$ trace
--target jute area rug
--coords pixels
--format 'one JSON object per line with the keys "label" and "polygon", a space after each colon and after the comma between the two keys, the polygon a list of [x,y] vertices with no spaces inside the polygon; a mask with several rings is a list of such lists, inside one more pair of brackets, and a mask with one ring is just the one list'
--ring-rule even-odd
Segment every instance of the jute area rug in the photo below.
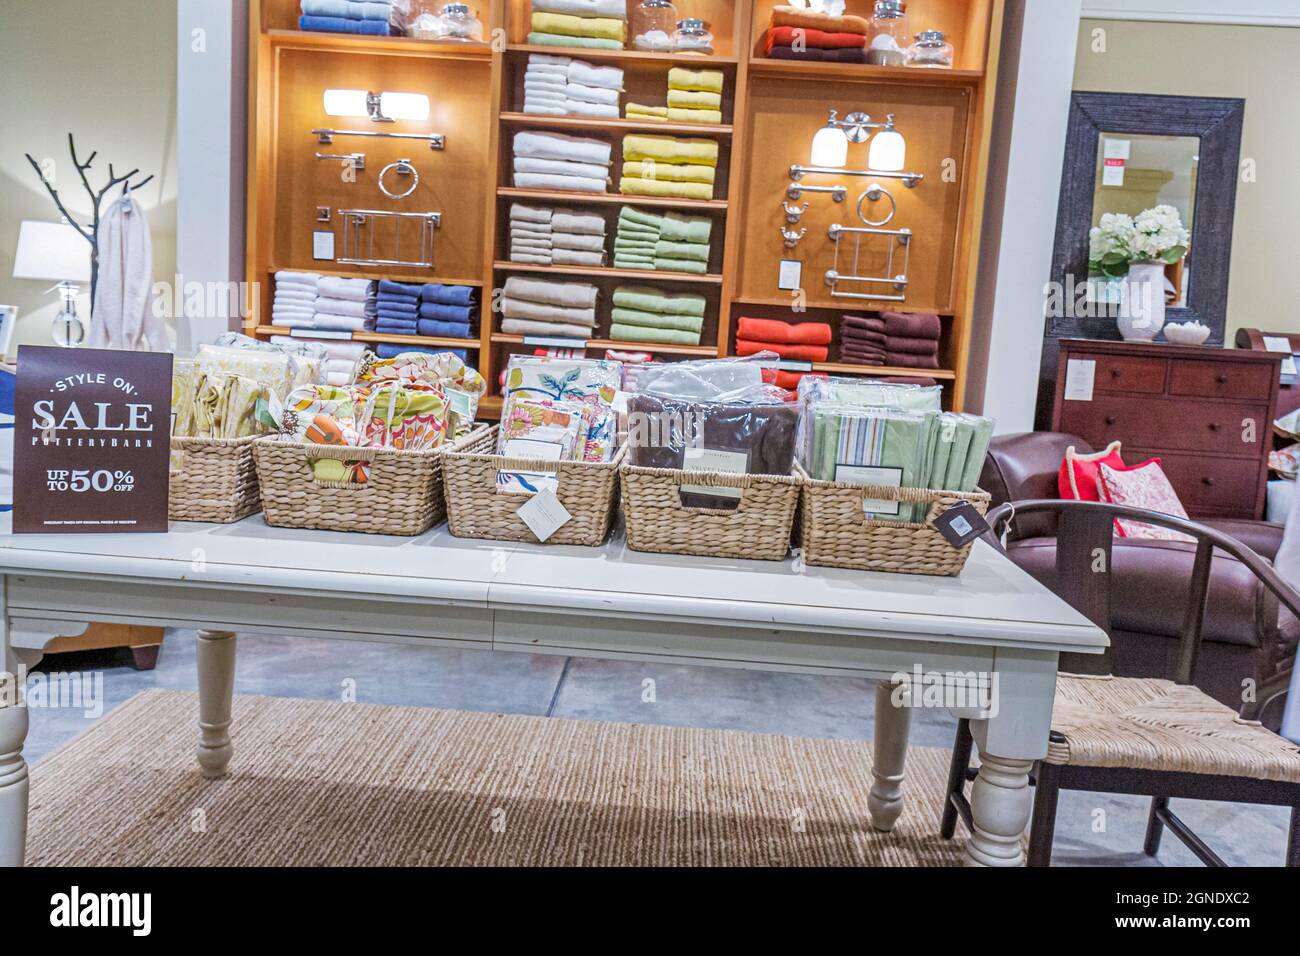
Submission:
{"label": "jute area rug", "polygon": [[961,842],[942,842],[937,832],[949,752],[933,748],[911,748],[907,762],[906,807],[893,834],[872,831],[866,805],[872,756],[869,744],[738,732],[248,696],[235,698],[233,734],[235,753],[227,778],[205,782],[192,755],[198,738],[196,694],[158,690],[141,693],[33,768],[28,861],[30,865],[713,865],[934,866],[960,863]]}

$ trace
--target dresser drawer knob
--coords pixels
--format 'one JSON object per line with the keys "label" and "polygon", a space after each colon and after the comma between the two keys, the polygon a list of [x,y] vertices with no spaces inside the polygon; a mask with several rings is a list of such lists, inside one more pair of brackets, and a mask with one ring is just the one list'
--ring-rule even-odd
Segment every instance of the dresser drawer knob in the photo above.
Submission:
{"label": "dresser drawer knob", "polygon": [[1208,487],[1214,486],[1215,482],[1213,478],[1207,477],[1202,477],[1201,482]]}
{"label": "dresser drawer knob", "polygon": [[1210,422],[1208,426],[1212,432],[1216,432],[1220,429],[1220,425],[1214,422]]}
{"label": "dresser drawer knob", "polygon": [[1110,371],[1113,378],[1114,377],[1120,377],[1122,370],[1117,367],[1112,367]]}
{"label": "dresser drawer knob", "polygon": [[1113,426],[1117,421],[1116,416],[1110,415],[1105,418],[1105,424],[1109,426]]}
{"label": "dresser drawer knob", "polygon": [[1216,376],[1216,382],[1219,384],[1225,384],[1228,380],[1228,375],[1221,373]]}

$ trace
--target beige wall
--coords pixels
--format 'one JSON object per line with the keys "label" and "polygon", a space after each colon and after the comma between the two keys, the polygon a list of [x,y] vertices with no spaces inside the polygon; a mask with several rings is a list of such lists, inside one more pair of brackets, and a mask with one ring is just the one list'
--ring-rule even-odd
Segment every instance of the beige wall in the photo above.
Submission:
{"label": "beige wall", "polygon": [[[55,159],[56,185],[65,204],[82,222],[91,204],[69,159],[66,136],[72,131],[81,157],[96,149],[99,154],[89,174],[92,185],[103,183],[109,161],[119,173],[137,167],[156,176],[136,197],[148,215],[152,231],[155,280],[170,280],[175,270],[176,222],[175,99],[176,79],[176,0],[5,0],[0,31],[0,89],[6,90],[4,110],[0,111],[0,303],[20,306],[16,343],[51,344],[50,323],[57,311],[57,294],[43,294],[49,283],[11,277],[19,224],[26,219],[57,221],[58,213],[23,154]],[[78,312],[88,315],[87,289]]]}
{"label": "beige wall", "polygon": [[[1075,90],[1231,97],[1246,99],[1241,158],[1254,161],[1256,181],[1239,181],[1230,272],[1228,315],[1228,343],[1238,327],[1256,327],[1300,333],[1300,310],[1294,285],[1296,248],[1292,233],[1300,218],[1300,191],[1296,178],[1300,153],[1300,78],[1300,28],[1114,21],[1085,19],[1081,21],[1075,69]],[[1104,29],[1105,52],[1095,52],[1093,30]]]}

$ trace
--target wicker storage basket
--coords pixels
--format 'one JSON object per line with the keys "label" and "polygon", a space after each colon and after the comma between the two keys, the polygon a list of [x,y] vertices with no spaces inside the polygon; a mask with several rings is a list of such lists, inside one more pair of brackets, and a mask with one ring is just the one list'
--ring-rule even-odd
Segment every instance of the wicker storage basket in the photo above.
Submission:
{"label": "wicker storage basket", "polygon": [[[487,430],[484,425],[452,443],[432,450],[411,450],[322,445],[281,441],[273,437],[256,440],[254,451],[265,519],[269,525],[408,536],[418,535],[445,519],[442,466],[445,453],[479,438]],[[361,483],[316,480],[309,460],[322,458],[370,462],[368,481]]]}
{"label": "wicker storage basket", "polygon": [[[746,475],[628,466],[621,471],[627,544],[635,551],[772,560],[782,560],[788,554],[801,481],[795,476]],[[680,491],[682,485],[743,489],[736,509],[689,507],[681,504]]]}
{"label": "wicker storage basket", "polygon": [[554,472],[558,476],[557,498],[572,517],[544,543],[598,546],[607,538],[617,506],[618,470],[626,451],[621,448],[611,462],[551,461],[511,458],[494,454],[499,426],[494,426],[470,446],[447,453],[444,460],[445,490],[449,528],[453,536],[537,543],[537,538],[516,512],[532,495],[497,492],[497,470]]}
{"label": "wicker storage basket", "polygon": [[259,436],[221,439],[190,437],[172,437],[171,451],[183,453],[179,468],[170,471],[168,513],[170,520],[233,523],[261,509],[257,477],[253,456],[253,446]]}
{"label": "wicker storage basket", "polygon": [[[796,465],[803,476],[798,534],[806,565],[901,573],[946,576],[959,575],[966,561],[972,545],[956,550],[928,522],[962,500],[968,501],[982,514],[986,512],[992,497],[981,490],[969,493],[867,485],[811,479]],[[866,519],[863,507],[865,498],[930,505],[925,523],[909,523]]]}

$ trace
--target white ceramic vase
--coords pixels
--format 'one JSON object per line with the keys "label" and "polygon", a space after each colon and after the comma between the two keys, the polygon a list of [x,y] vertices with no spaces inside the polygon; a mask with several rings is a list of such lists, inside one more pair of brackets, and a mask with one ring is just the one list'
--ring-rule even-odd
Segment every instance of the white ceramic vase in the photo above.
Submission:
{"label": "white ceramic vase", "polygon": [[1152,341],[1160,333],[1165,321],[1164,264],[1158,263],[1133,263],[1121,287],[1121,299],[1117,325],[1123,339],[1127,341]]}

